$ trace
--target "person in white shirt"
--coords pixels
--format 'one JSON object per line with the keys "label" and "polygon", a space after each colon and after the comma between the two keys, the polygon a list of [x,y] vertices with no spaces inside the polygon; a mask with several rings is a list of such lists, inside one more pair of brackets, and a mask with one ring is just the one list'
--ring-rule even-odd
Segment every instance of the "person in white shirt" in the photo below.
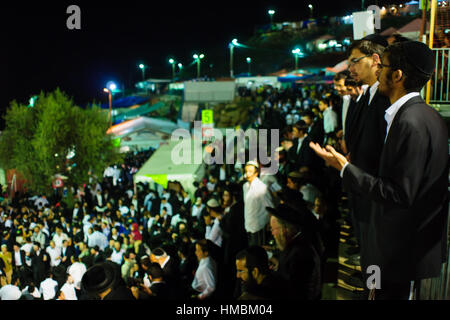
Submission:
{"label": "person in white shirt", "polygon": [[75,288],[79,290],[81,289],[81,280],[84,274],[87,270],[86,265],[83,263],[78,261],[74,261],[71,266],[68,267],[67,272],[67,273],[71,275],[73,279]]}
{"label": "person in white shirt", "polygon": [[266,207],[273,207],[272,197],[266,185],[258,178],[259,170],[259,164],[254,161],[249,161],[245,166],[245,175],[247,182],[243,185],[244,205],[244,214],[245,230],[247,231],[249,239],[249,245],[264,245],[266,241],[266,226],[269,221],[269,215]]}
{"label": "person in white shirt", "polygon": [[49,254],[50,258],[50,267],[54,267],[58,266],[61,262],[61,249],[60,247],[56,247],[55,243],[52,239],[50,242],[50,245],[46,248],[46,252]]}
{"label": "person in white shirt", "polygon": [[198,294],[192,296],[192,298],[197,298],[201,300],[209,297],[213,294],[216,289],[217,269],[216,263],[213,258],[210,257],[209,253],[210,249],[207,241],[208,240],[204,239],[199,241],[195,244],[195,253],[199,262],[198,266],[193,279],[191,286]]}
{"label": "person in white shirt", "polygon": [[202,200],[201,197],[198,197],[196,200],[195,204],[192,208],[192,217],[199,219],[201,218],[201,213],[205,206],[206,205],[202,204]]}
{"label": "person in white shirt", "polygon": [[31,295],[34,299],[41,299],[41,295],[42,296],[37,287],[33,286],[26,286],[22,291],[22,295],[27,295],[27,294]]}
{"label": "person in white shirt", "polygon": [[319,108],[322,113],[323,111],[323,118],[324,130],[327,135],[336,131],[338,127],[338,117],[336,113],[333,109],[331,104],[331,100],[328,98],[324,97],[320,99],[319,100]]}
{"label": "person in white shirt", "polygon": [[128,215],[129,211],[129,208],[125,205],[123,203],[122,199],[119,199],[118,202],[118,206],[119,210],[123,216],[124,216]]}
{"label": "person in white shirt", "polygon": [[164,198],[161,198],[160,212],[160,216],[163,212],[164,207],[166,210],[166,214],[170,216],[172,216],[173,211],[172,210],[172,205],[168,202],[166,198],[162,197]]}
{"label": "person in white shirt", "polygon": [[67,277],[66,281],[60,290],[64,293],[65,300],[78,300],[76,293],[74,281],[73,277],[69,274],[67,274],[66,277]]}
{"label": "person in white shirt", "polygon": [[223,237],[222,239],[223,232],[220,226],[220,222],[223,216],[222,213],[223,210],[218,201],[214,198],[211,199],[207,201],[207,209],[211,216],[214,220],[210,231],[205,238],[211,241],[218,246],[221,247],[222,245]]}
{"label": "person in white shirt", "polygon": [[68,238],[67,234],[62,232],[62,228],[60,226],[56,226],[56,231],[52,239],[54,242],[56,247],[62,248],[64,239],[65,240],[68,240]]}
{"label": "person in white shirt", "polygon": [[91,248],[97,246],[98,246],[101,251],[103,251],[108,245],[108,240],[106,236],[102,233],[101,228],[100,226],[96,225],[94,227],[94,231],[88,238],[88,246]]}
{"label": "person in white shirt", "polygon": [[40,283],[40,288],[39,290],[43,297],[43,300],[51,300],[55,298],[57,291],[58,286],[58,282],[53,279],[53,274],[50,272],[47,279],[46,279]]}
{"label": "person in white shirt", "polygon": [[114,247],[113,251],[111,255],[111,260],[119,265],[121,265],[123,261],[123,255],[125,251],[121,248],[121,244],[120,241],[114,241]]}
{"label": "person in white shirt", "polygon": [[152,207],[153,203],[152,201],[157,198],[156,197],[155,192],[152,190],[151,189],[144,199],[144,203],[143,204],[147,211],[150,211]]}
{"label": "person in white shirt", "polygon": [[0,300],[18,300],[22,297],[22,293],[19,287],[19,279],[17,275],[13,274],[12,279],[12,284],[9,284],[5,285],[0,288]]}

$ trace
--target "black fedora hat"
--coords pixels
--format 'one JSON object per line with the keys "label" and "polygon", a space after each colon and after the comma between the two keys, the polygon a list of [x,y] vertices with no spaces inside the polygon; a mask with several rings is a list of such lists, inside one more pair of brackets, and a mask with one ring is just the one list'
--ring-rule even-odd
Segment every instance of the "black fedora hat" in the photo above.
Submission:
{"label": "black fedora hat", "polygon": [[317,220],[312,213],[306,206],[307,205],[296,201],[296,206],[291,205],[288,203],[284,203],[277,206],[276,208],[266,207],[270,214],[276,217],[294,225],[299,226],[302,230],[309,231],[314,231],[317,225]]}
{"label": "black fedora hat", "polygon": [[89,293],[95,293],[97,294],[103,292],[109,288],[113,288],[117,284],[121,277],[119,267],[118,265],[112,262],[102,262],[104,263],[99,263],[92,266],[87,270],[83,276],[81,281],[81,285],[84,290]]}

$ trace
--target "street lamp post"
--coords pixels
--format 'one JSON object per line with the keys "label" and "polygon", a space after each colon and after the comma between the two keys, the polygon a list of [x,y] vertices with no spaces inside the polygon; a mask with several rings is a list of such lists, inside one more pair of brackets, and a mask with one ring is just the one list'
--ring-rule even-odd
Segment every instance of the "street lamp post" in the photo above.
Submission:
{"label": "street lamp post", "polygon": [[204,54],[200,54],[200,55],[195,54],[194,53],[193,58],[196,59],[197,63],[197,78],[200,79],[200,63],[201,59],[205,58],[204,57]]}
{"label": "street lamp post", "polygon": [[112,82],[108,82],[107,87],[102,90],[107,93],[108,93],[109,112],[110,127],[112,127],[112,97],[113,93],[117,88],[116,84]]}
{"label": "street lamp post", "polygon": [[175,63],[174,59],[170,59],[169,62],[172,66],[172,80],[176,79],[175,78]]}
{"label": "street lamp post", "polygon": [[145,70],[146,66],[144,64],[140,64],[139,67],[141,69],[142,73],[142,81],[145,81]]}
{"label": "street lamp post", "polygon": [[293,55],[294,53],[295,63],[295,69],[297,72],[298,68],[298,57],[300,53],[301,52],[299,48],[295,48],[297,49],[292,50]]}
{"label": "street lamp post", "polygon": [[251,58],[249,57],[247,57],[246,60],[248,64],[248,74],[250,77],[251,71]]}
{"label": "street lamp post", "polygon": [[314,5],[310,4],[308,6],[310,10],[310,18],[314,17],[313,16],[313,6]]}
{"label": "street lamp post", "polygon": [[273,29],[273,15],[275,14],[275,10],[268,10],[268,13],[270,17],[271,25],[271,29]]}
{"label": "street lamp post", "polygon": [[233,78],[234,78],[233,63],[234,47],[238,45],[237,39],[233,39],[231,43],[229,44],[230,54],[230,77]]}

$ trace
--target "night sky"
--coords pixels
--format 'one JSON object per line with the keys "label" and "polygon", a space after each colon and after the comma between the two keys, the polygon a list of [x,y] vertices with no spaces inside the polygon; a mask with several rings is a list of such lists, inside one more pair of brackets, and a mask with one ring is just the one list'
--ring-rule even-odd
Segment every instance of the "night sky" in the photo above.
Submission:
{"label": "night sky", "polygon": [[[207,48],[223,48],[223,59],[227,59],[227,45],[233,38],[248,39],[254,32],[256,26],[270,23],[267,9],[277,10],[273,22],[296,21],[309,17],[308,2],[314,5],[314,15],[329,16],[349,14],[360,9],[361,0],[325,1],[295,1],[291,0],[253,1],[159,1],[151,0],[143,2],[129,1],[97,1],[42,1],[30,3],[17,1],[2,8],[2,49],[0,55],[2,80],[0,110],[2,115],[12,99],[25,103],[32,94],[38,94],[41,90],[49,91],[59,87],[73,97],[76,103],[83,105],[94,100],[104,102],[106,97],[102,90],[108,80],[113,80],[128,88],[141,79],[141,71],[137,65],[142,62],[151,67],[147,75],[154,78],[171,78],[171,68],[167,61],[171,55],[184,65],[192,63],[192,53],[201,52],[208,56]],[[81,30],[67,30],[66,25],[67,15],[66,8],[73,3],[81,7]]]}

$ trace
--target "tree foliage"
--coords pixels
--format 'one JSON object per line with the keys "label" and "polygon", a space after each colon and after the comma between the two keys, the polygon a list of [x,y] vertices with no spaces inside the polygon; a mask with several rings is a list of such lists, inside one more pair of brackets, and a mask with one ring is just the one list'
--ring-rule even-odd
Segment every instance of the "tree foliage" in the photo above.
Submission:
{"label": "tree foliage", "polygon": [[113,146],[112,137],[106,134],[110,122],[100,108],[94,105],[91,109],[83,109],[75,105],[73,101],[64,93],[58,89],[50,93],[41,92],[33,108],[19,104],[15,101],[12,102],[5,116],[6,127],[0,136],[0,165],[5,169],[15,169],[23,174],[30,189],[39,193],[48,193],[51,189],[55,175],[59,174],[69,178],[64,182],[68,186],[89,183],[89,178],[102,177],[104,170],[108,165],[122,161],[122,157],[117,148]]}

